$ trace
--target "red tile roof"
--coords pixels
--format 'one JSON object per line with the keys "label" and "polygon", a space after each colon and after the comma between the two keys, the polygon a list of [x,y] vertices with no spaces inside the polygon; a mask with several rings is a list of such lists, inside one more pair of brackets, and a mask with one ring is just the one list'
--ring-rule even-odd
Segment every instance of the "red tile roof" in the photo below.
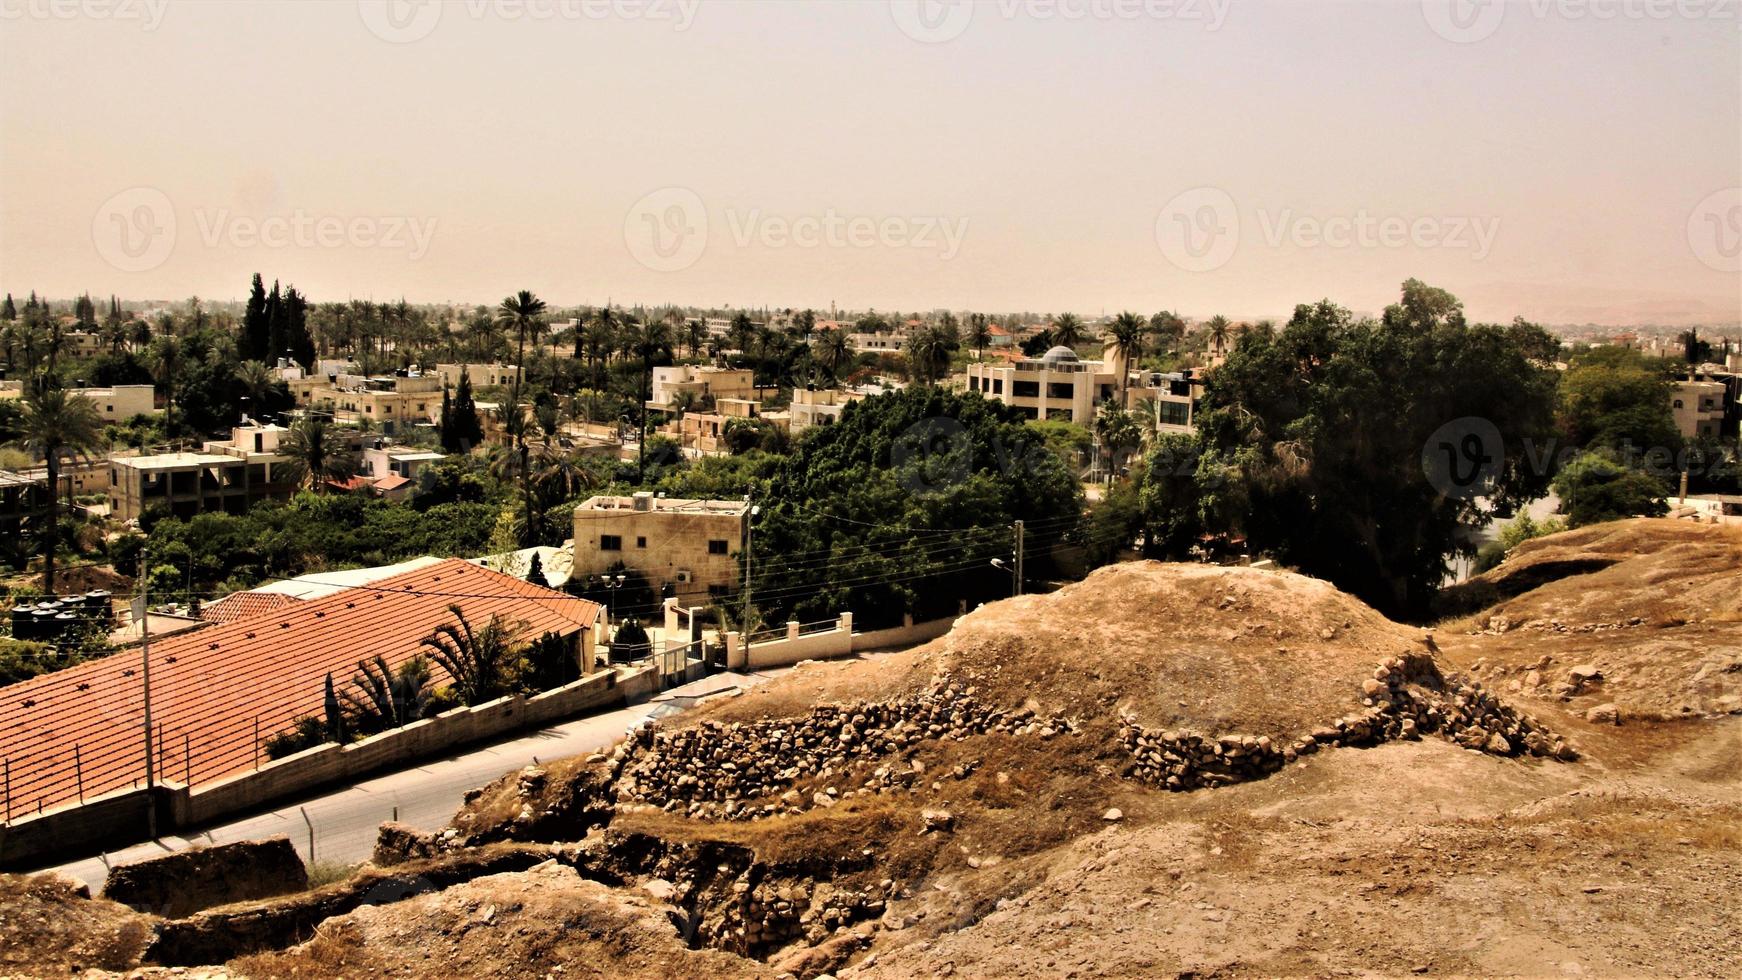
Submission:
{"label": "red tile roof", "polygon": [[200,618],[212,623],[226,623],[272,611],[300,601],[297,597],[276,593],[244,591],[231,594],[202,607],[200,611]]}
{"label": "red tile roof", "polygon": [[[524,624],[524,639],[550,633],[569,635],[592,626],[602,606],[455,558],[372,583],[151,643],[153,724],[161,727],[159,778],[201,784],[251,768],[256,762],[255,725],[261,740],[288,728],[297,717],[323,715],[324,677],[330,670],[336,685],[348,685],[358,662],[380,656],[393,668],[418,653],[418,640],[453,618],[446,607],[457,602],[475,627],[496,615]],[[0,689],[0,756],[9,761],[13,816],[77,800],[80,762],[85,798],[143,783],[141,651],[131,649]],[[432,665],[438,685],[448,677]]]}
{"label": "red tile roof", "polygon": [[373,486],[375,490],[382,492],[391,492],[409,484],[413,481],[402,475],[396,474],[390,475],[376,480]]}

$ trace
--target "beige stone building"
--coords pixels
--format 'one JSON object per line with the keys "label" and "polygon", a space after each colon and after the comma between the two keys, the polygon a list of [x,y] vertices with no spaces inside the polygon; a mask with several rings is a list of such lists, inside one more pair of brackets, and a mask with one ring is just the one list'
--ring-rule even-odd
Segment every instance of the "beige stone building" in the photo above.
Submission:
{"label": "beige stone building", "polygon": [[810,428],[830,424],[838,418],[847,405],[866,396],[861,392],[838,389],[794,388],[789,409],[791,418],[790,431],[795,436]]}
{"label": "beige stone building", "polygon": [[686,392],[698,403],[704,396],[711,397],[717,402],[724,399],[755,399],[754,372],[750,370],[691,365],[678,365],[653,369],[650,391],[647,407],[653,410],[671,412],[676,410],[678,397]]}
{"label": "beige stone building", "polygon": [[177,517],[188,517],[203,512],[241,513],[263,499],[287,499],[295,492],[297,475],[288,458],[278,454],[279,441],[289,430],[277,425],[251,425],[234,428],[230,440],[209,442],[204,450],[110,459],[108,496],[111,516],[120,521],[137,519],[148,508],[161,502]]}
{"label": "beige stone building", "polygon": [[517,365],[495,363],[487,364],[437,364],[433,373],[440,378],[442,384],[449,387],[457,387],[463,371],[474,388],[512,386],[521,372]]}
{"label": "beige stone building", "polygon": [[646,576],[656,592],[669,585],[673,593],[688,603],[735,594],[742,587],[738,556],[744,549],[749,503],[739,500],[700,500],[663,498],[644,491],[631,497],[594,496],[575,509],[573,578],[601,575],[618,562]]}
{"label": "beige stone building", "polygon": [[[68,390],[72,393],[85,397],[94,403],[101,418],[106,422],[121,423],[136,415],[150,414],[156,411],[154,385],[118,385],[109,387],[76,387]],[[23,397],[23,384],[19,381],[7,381],[0,384],[0,398],[18,399]]]}
{"label": "beige stone building", "polygon": [[716,400],[714,412],[688,411],[677,422],[677,436],[682,448],[703,454],[720,454],[728,451],[724,441],[724,433],[732,421],[763,418],[760,401],[742,398],[721,398]]}
{"label": "beige stone building", "polygon": [[1702,380],[1675,381],[1672,391],[1672,412],[1679,431],[1686,438],[1719,437],[1724,419],[1725,386],[1722,382]]}

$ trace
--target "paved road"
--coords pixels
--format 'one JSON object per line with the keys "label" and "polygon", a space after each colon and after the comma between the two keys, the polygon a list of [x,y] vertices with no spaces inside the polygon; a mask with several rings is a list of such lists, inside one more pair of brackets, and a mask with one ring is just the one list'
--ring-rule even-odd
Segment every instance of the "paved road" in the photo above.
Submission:
{"label": "paved road", "polygon": [[461,805],[465,791],[485,784],[504,773],[535,763],[593,751],[613,743],[626,729],[648,717],[673,713],[689,706],[697,696],[735,687],[750,687],[786,672],[777,670],[745,674],[725,671],[670,690],[650,701],[552,726],[456,756],[384,775],[327,794],[287,804],[281,808],[218,826],[189,838],[167,837],[99,857],[62,865],[57,868],[85,882],[95,891],[102,886],[110,865],[129,863],[199,843],[222,843],[286,834],[307,860],[309,835],[304,810],[315,829],[315,861],[353,863],[367,859],[372,851],[378,825],[397,816],[400,821],[425,831],[443,827]]}

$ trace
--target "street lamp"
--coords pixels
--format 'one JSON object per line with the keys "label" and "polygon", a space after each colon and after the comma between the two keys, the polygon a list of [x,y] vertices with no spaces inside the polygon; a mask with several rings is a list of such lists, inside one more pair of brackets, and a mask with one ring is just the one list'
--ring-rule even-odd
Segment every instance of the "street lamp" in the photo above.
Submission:
{"label": "street lamp", "polygon": [[620,573],[614,576],[608,575],[604,577],[604,587],[607,591],[608,606],[607,615],[608,626],[614,617],[614,593],[624,586],[627,575]]}
{"label": "street lamp", "polygon": [[1015,578],[1016,572],[1004,559],[995,557],[990,560],[991,565],[1007,572],[1012,576],[1012,588],[1013,596],[1015,593]]}

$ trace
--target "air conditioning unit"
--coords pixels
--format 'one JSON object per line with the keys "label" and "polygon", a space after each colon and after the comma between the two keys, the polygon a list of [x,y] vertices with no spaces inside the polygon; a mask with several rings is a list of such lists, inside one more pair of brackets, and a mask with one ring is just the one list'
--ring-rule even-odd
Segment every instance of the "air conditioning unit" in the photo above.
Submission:
{"label": "air conditioning unit", "polygon": [[675,581],[680,584],[688,584],[692,582],[693,578],[692,573],[687,570],[680,570],[676,572]]}
{"label": "air conditioning unit", "polygon": [[640,491],[633,494],[633,510],[641,512],[646,512],[654,509],[654,499],[652,493],[645,491]]}

